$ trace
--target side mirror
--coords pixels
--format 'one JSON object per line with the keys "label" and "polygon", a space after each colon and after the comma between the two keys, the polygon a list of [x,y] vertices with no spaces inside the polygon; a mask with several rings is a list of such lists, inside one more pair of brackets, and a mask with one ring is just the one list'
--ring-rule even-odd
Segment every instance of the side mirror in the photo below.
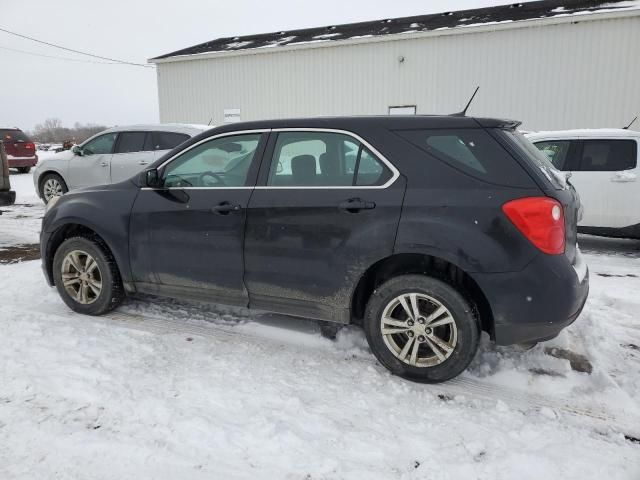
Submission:
{"label": "side mirror", "polygon": [[162,187],[162,182],[159,173],[157,169],[146,170],[143,174],[144,174],[144,183],[147,187],[154,188],[158,188]]}
{"label": "side mirror", "polygon": [[72,149],[73,154],[79,156],[83,156],[83,152],[80,146],[75,145]]}

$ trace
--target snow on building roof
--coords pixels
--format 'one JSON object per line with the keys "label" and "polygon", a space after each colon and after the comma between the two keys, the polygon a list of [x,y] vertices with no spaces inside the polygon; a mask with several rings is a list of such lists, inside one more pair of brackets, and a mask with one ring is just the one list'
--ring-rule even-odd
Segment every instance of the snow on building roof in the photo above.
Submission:
{"label": "snow on building roof", "polygon": [[545,0],[466,10],[451,11],[434,14],[380,20],[260,34],[232,37],[220,38],[153,58],[151,62],[176,57],[212,53],[220,53],[256,49],[274,48],[286,46],[368,38],[390,35],[425,32],[439,30],[536,19],[594,13],[627,10],[640,8],[640,0]]}
{"label": "snow on building roof", "polygon": [[571,139],[574,138],[597,138],[620,137],[624,137],[635,138],[640,136],[640,132],[633,130],[618,128],[603,128],[599,129],[580,129],[549,131],[543,131],[527,132],[525,135],[532,140],[554,138],[552,139],[565,138]]}

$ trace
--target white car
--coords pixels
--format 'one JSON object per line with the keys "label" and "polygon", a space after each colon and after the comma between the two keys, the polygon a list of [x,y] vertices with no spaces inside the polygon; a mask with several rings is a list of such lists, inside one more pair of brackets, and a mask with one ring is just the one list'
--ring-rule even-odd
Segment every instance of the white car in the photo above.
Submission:
{"label": "white car", "polygon": [[160,125],[142,125],[115,127],[99,133],[68,151],[63,151],[40,161],[34,171],[33,179],[36,190],[46,204],[53,196],[59,196],[71,190],[83,187],[120,182],[130,178],[177,145],[213,127],[202,125],[162,124]]}
{"label": "white car", "polygon": [[570,173],[570,181],[579,193],[584,209],[584,213],[578,228],[580,232],[613,237],[640,238],[640,189],[638,157],[640,138],[640,132],[626,129],[593,129],[589,130],[576,130],[536,132],[526,134],[527,138],[542,152],[546,154],[557,169]]}

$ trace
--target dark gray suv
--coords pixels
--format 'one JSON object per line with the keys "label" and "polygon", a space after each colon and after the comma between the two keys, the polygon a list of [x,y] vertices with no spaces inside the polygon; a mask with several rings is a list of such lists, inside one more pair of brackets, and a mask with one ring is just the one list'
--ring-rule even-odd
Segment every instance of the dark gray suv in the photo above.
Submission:
{"label": "dark gray suv", "polygon": [[575,190],[516,129],[517,122],[483,118],[414,116],[410,117],[356,117],[278,120],[228,125],[200,134],[162,157],[139,176],[118,184],[87,188],[53,200],[43,220],[41,246],[45,276],[73,311],[95,315],[112,310],[126,294],[142,293],[236,305],[343,324],[362,324],[373,353],[391,372],[416,381],[440,382],[460,374],[474,357],[482,330],[499,344],[530,343],[554,337],[579,316],[588,294],[588,273],[576,243],[576,228],[580,207]]}

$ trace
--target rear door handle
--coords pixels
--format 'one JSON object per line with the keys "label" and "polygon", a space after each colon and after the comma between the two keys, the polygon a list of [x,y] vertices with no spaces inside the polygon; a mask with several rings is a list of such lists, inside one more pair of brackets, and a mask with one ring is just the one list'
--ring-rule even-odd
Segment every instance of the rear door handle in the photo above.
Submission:
{"label": "rear door handle", "polygon": [[139,163],[137,164],[142,165],[147,165],[149,162],[145,160],[141,160],[137,162]]}
{"label": "rear door handle", "polygon": [[635,173],[626,171],[624,172],[619,172],[614,175],[611,179],[611,181],[616,182],[633,182],[637,181],[637,176]]}
{"label": "rear door handle", "polygon": [[103,161],[99,164],[103,167],[107,167],[109,165],[108,162],[104,161]]}
{"label": "rear door handle", "polygon": [[349,213],[356,213],[362,210],[367,210],[374,209],[376,205],[375,202],[365,201],[359,198],[353,198],[346,201],[341,202],[338,206],[339,210],[345,211]]}
{"label": "rear door handle", "polygon": [[238,212],[242,209],[241,205],[237,204],[232,204],[228,202],[222,202],[219,204],[211,208],[211,212],[215,214],[222,215],[228,215],[229,213]]}

